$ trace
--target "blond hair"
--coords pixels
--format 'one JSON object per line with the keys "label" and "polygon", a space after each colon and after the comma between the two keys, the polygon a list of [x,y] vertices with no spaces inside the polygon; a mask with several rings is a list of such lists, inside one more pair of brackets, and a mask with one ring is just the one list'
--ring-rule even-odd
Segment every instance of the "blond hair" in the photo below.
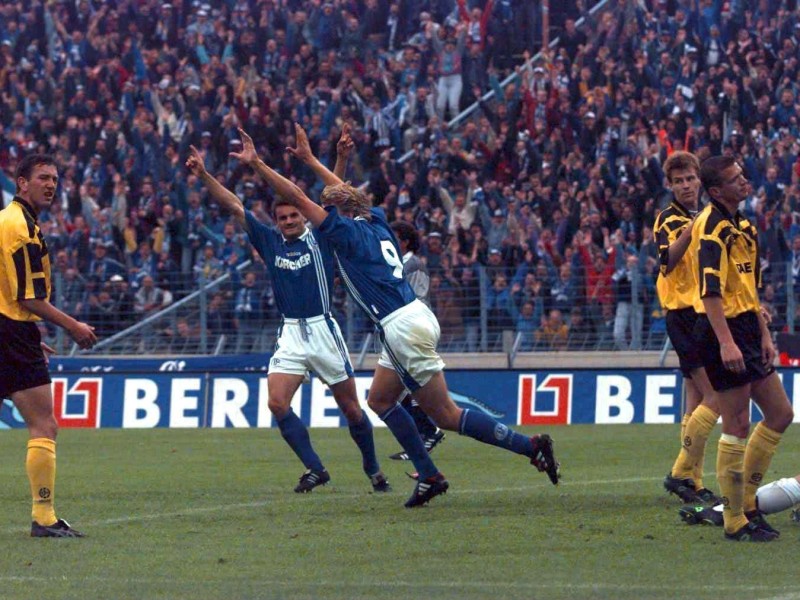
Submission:
{"label": "blond hair", "polygon": [[355,217],[360,216],[369,220],[371,216],[370,214],[371,202],[364,192],[354,187],[348,183],[339,183],[341,184],[329,185],[324,188],[321,195],[321,200],[324,205],[334,205],[342,212],[350,214]]}

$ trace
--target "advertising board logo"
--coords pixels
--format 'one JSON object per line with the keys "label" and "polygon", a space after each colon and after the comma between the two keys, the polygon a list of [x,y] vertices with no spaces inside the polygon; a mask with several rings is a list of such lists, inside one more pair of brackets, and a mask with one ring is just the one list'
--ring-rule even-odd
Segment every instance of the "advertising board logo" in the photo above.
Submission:
{"label": "advertising board logo", "polygon": [[158,369],[160,372],[183,371],[186,366],[186,361],[180,360],[169,360],[162,363]]}
{"label": "advertising board logo", "polygon": [[81,377],[69,388],[67,378],[52,378],[52,384],[54,407],[54,413],[59,426],[63,428],[100,428],[102,392],[102,377]]}
{"label": "advertising board logo", "polygon": [[537,375],[519,375],[518,412],[518,424],[523,425],[563,425],[571,423],[572,392],[573,388],[573,374],[551,374],[545,376],[537,386]]}

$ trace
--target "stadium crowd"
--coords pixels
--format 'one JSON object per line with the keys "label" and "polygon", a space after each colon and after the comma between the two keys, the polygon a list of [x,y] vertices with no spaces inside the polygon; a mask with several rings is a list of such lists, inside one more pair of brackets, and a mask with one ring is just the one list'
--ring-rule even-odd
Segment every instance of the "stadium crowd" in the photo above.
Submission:
{"label": "stadium crowd", "polygon": [[[93,324],[104,337],[162,308],[202,283],[228,271],[233,283],[209,301],[209,329],[241,332],[235,348],[246,352],[259,337],[259,325],[275,316],[270,287],[259,265],[240,275],[234,267],[256,258],[242,233],[182,167],[191,143],[200,150],[209,169],[265,221],[273,199],[262,182],[227,155],[239,145],[238,125],[251,134],[262,157],[314,196],[322,190],[312,173],[283,149],[294,144],[293,122],[301,122],[322,162],[332,167],[342,123],[350,123],[357,148],[347,171],[391,217],[411,222],[421,234],[420,250],[430,274],[430,300],[452,349],[496,349],[505,330],[520,333],[521,349],[642,349],[663,341],[663,319],[654,289],[658,268],[651,227],[657,210],[669,200],[660,163],[674,150],[687,149],[699,156],[730,152],[739,159],[754,189],[743,210],[759,224],[766,282],[764,296],[776,329],[784,328],[800,284],[800,229],[798,143],[800,20],[794,0],[611,0],[593,15],[584,1],[563,2],[566,18],[556,46],[531,59],[541,38],[540,2],[507,0],[315,0],[139,1],[6,1],[0,9],[0,184],[12,191],[16,162],[28,152],[53,152],[62,168],[58,202],[40,219],[60,286],[56,302]],[[196,350],[195,327],[185,321],[166,331],[177,349]],[[476,101],[479,109],[451,125],[451,119]],[[482,306],[492,337],[481,340]]]}

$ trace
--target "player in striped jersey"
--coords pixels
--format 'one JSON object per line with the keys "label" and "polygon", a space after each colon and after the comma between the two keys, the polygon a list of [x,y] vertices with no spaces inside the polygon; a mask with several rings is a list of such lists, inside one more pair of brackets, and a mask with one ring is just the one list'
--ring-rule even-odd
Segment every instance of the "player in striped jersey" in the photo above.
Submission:
{"label": "player in striped jersey", "polygon": [[672,153],[662,166],[673,196],[672,202],[657,216],[654,227],[654,236],[659,251],[660,273],[657,282],[657,289],[662,306],[666,311],[667,332],[678,357],[685,384],[685,410],[682,419],[680,452],[664,482],[665,490],[678,495],[684,503],[716,502],[716,496],[703,485],[702,479],[706,441],[719,416],[716,398],[704,369],[693,335],[697,314],[693,305],[696,294],[694,277],[691,271],[691,258],[686,252],[691,240],[693,217],[697,213],[700,189],[700,164],[695,156],[687,152],[678,151]]}
{"label": "player in striped jersey", "polygon": [[26,468],[32,496],[31,537],[83,537],[82,533],[72,528],[65,520],[57,518],[54,507],[56,468],[56,440],[58,429],[48,367],[48,354],[54,351],[42,343],[37,322],[44,319],[65,329],[80,348],[89,349],[97,342],[93,327],[72,318],[50,303],[51,285],[50,255],[38,223],[39,214],[50,207],[56,195],[58,175],[55,159],[50,155],[30,154],[19,162],[15,176],[16,194],[12,202],[0,212],[0,341],[0,399],[9,397],[21,414],[29,431],[27,447]]}
{"label": "player in striped jersey", "polygon": [[337,403],[348,422],[351,436],[361,451],[363,468],[376,492],[386,492],[391,488],[380,468],[376,455],[371,422],[359,404],[348,350],[339,328],[330,311],[334,271],[332,246],[325,240],[318,240],[296,208],[284,200],[275,201],[273,209],[278,230],[271,228],[258,221],[251,211],[245,209],[239,199],[206,171],[202,157],[193,146],[186,165],[208,188],[213,198],[229,211],[245,230],[270,272],[277,306],[283,317],[275,352],[270,361],[268,378],[269,394],[268,405],[285,440],[307,468],[294,491],[298,493],[308,492],[330,480],[330,476],[311,444],[308,430],[292,409],[291,401],[309,371],[314,371],[330,388]]}
{"label": "player in striped jersey", "polygon": [[[411,417],[398,401],[406,389],[411,392],[428,415],[443,429],[455,431],[483,442],[526,456],[538,470],[546,472],[553,484],[559,481],[559,465],[554,456],[552,440],[546,435],[526,436],[519,434],[482,412],[459,408],[450,398],[443,373],[444,364],[436,349],[440,331],[436,317],[416,296],[404,278],[400,248],[381,208],[369,208],[369,202],[363,194],[325,169],[322,179],[326,185],[322,195],[324,208],[311,201],[296,185],[273,170],[257,157],[252,140],[242,129],[243,151],[233,156],[256,170],[280,196],[294,204],[315,227],[321,239],[327,239],[335,249],[341,276],[352,297],[378,328],[383,347],[368,398],[369,405],[384,421],[410,457],[419,475],[415,489],[405,506],[410,508],[423,505],[449,488],[449,483],[434,464],[424,446]],[[320,162],[313,158],[316,173]],[[298,138],[302,129],[296,124]]]}
{"label": "player in striped jersey", "polygon": [[[741,167],[731,156],[718,156],[707,159],[701,166],[701,181],[711,201],[694,221],[690,251],[698,294],[695,335],[708,378],[717,395],[723,428],[717,451],[717,478],[722,496],[725,536],[728,540],[765,542],[777,539],[779,533],[767,523],[756,504],[756,491],[762,482],[783,433],[793,421],[793,411],[785,390],[773,366],[775,350],[766,322],[760,312],[758,289],[762,282],[757,230],[737,209],[751,189]],[[764,416],[749,436],[751,398],[755,401]]]}

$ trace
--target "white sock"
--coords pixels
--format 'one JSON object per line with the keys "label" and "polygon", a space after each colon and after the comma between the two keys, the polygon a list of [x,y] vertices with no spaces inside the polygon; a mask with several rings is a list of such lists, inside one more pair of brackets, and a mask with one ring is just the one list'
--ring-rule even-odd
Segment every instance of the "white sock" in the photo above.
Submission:
{"label": "white sock", "polygon": [[800,502],[800,483],[794,478],[784,478],[768,484],[759,488],[756,493],[757,505],[760,511],[766,514],[770,514],[783,511],[791,508]]}

